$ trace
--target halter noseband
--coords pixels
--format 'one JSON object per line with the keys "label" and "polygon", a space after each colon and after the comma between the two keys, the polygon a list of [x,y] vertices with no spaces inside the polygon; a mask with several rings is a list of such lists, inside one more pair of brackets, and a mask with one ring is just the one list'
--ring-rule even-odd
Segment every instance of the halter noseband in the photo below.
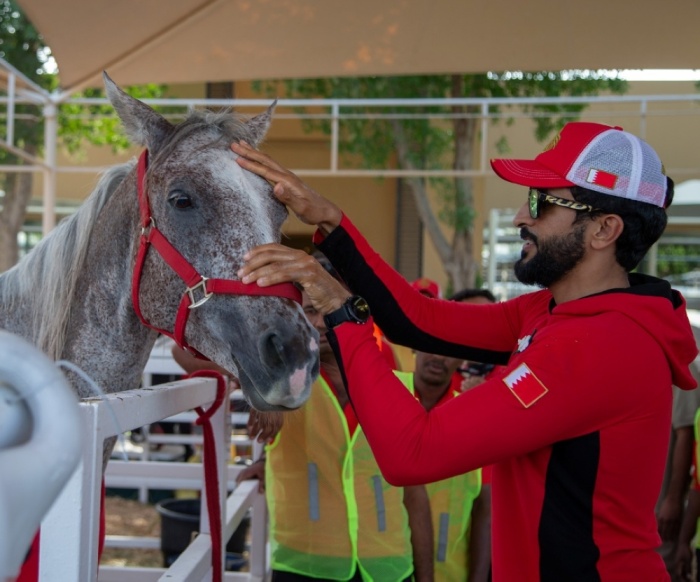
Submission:
{"label": "halter noseband", "polygon": [[[185,337],[185,330],[190,311],[202,305],[214,294],[245,295],[259,295],[276,296],[291,299],[301,304],[301,293],[292,283],[285,283],[262,287],[254,283],[247,284],[237,280],[208,278],[200,275],[197,271],[172,245],[156,226],[151,214],[145,181],[148,164],[148,151],[144,150],[138,159],[137,174],[137,186],[141,227],[140,244],[136,259],[132,280],[132,301],[136,313],[143,324],[173,339],[179,347],[201,356],[199,352],[187,344]],[[140,282],[146,256],[151,245],[186,285],[177,313],[173,333],[149,324],[142,314],[139,301]]]}

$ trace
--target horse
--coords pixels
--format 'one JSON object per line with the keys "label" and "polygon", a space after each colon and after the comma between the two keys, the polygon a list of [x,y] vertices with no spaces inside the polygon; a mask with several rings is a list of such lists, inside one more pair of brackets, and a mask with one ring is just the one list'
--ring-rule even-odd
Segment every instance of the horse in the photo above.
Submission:
{"label": "horse", "polygon": [[[64,220],[11,269],[0,275],[0,327],[27,339],[54,359],[72,361],[108,393],[137,388],[150,353],[160,332],[170,336],[189,350],[209,359],[238,377],[244,394],[253,407],[262,411],[290,410],[302,406],[319,371],[318,335],[305,316],[291,288],[268,290],[244,285],[235,277],[246,251],[254,246],[281,240],[281,228],[288,211],[275,199],[267,182],[237,165],[229,143],[239,140],[258,145],[270,126],[274,104],[265,113],[243,120],[228,112],[192,111],[182,123],[174,125],[145,104],[124,92],[104,73],[105,91],[131,141],[146,148],[137,165],[134,161],[108,169],[77,212]],[[75,374],[66,373],[79,398],[95,395]]]}

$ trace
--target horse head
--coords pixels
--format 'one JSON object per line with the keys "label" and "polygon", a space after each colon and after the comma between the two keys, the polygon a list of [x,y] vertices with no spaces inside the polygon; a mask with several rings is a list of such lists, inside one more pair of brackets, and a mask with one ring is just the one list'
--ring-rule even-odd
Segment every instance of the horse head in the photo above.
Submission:
{"label": "horse head", "polygon": [[[142,240],[152,232],[165,239],[171,251],[141,250],[134,258],[137,273],[132,291],[135,310],[148,325],[178,339],[178,324],[181,342],[237,376],[250,403],[259,410],[280,410],[297,408],[308,398],[310,387],[319,370],[317,333],[307,320],[299,304],[285,296],[257,295],[259,289],[246,289],[236,276],[246,251],[257,245],[280,241],[282,224],[288,215],[285,207],[275,199],[267,181],[239,167],[229,146],[233,140],[243,140],[255,146],[263,140],[269,126],[274,105],[264,113],[245,122],[228,113],[194,112],[181,124],[173,125],[150,107],[124,93],[105,75],[107,94],[132,141],[148,149],[148,166],[137,179],[143,181],[144,195],[150,217],[141,232]],[[188,299],[185,294],[192,272],[202,276],[206,282]],[[217,281],[238,291],[208,292],[209,281]],[[177,274],[173,267],[172,254],[181,256],[184,273]],[[185,313],[186,326],[180,322],[178,312]]]}

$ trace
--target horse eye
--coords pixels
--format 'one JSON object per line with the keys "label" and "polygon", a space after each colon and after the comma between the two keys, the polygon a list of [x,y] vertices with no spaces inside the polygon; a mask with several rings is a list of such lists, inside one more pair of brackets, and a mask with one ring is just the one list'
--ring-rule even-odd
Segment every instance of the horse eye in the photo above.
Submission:
{"label": "horse eye", "polygon": [[192,199],[189,195],[179,190],[173,190],[170,194],[168,201],[175,209],[182,210],[188,209],[194,206]]}

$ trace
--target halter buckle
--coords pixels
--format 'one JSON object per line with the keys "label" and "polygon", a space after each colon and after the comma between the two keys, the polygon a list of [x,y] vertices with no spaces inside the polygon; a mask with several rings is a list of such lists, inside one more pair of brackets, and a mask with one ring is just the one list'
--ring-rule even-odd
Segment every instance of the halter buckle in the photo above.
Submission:
{"label": "halter buckle", "polygon": [[147,236],[150,230],[156,227],[154,218],[150,216],[149,221],[146,225],[141,227],[141,236]]}
{"label": "halter buckle", "polygon": [[[204,304],[214,293],[207,291],[206,285],[207,277],[202,276],[201,280],[195,285],[186,289],[186,293],[188,294],[191,302],[187,309],[194,309]],[[202,296],[198,299],[194,296],[197,290]]]}

